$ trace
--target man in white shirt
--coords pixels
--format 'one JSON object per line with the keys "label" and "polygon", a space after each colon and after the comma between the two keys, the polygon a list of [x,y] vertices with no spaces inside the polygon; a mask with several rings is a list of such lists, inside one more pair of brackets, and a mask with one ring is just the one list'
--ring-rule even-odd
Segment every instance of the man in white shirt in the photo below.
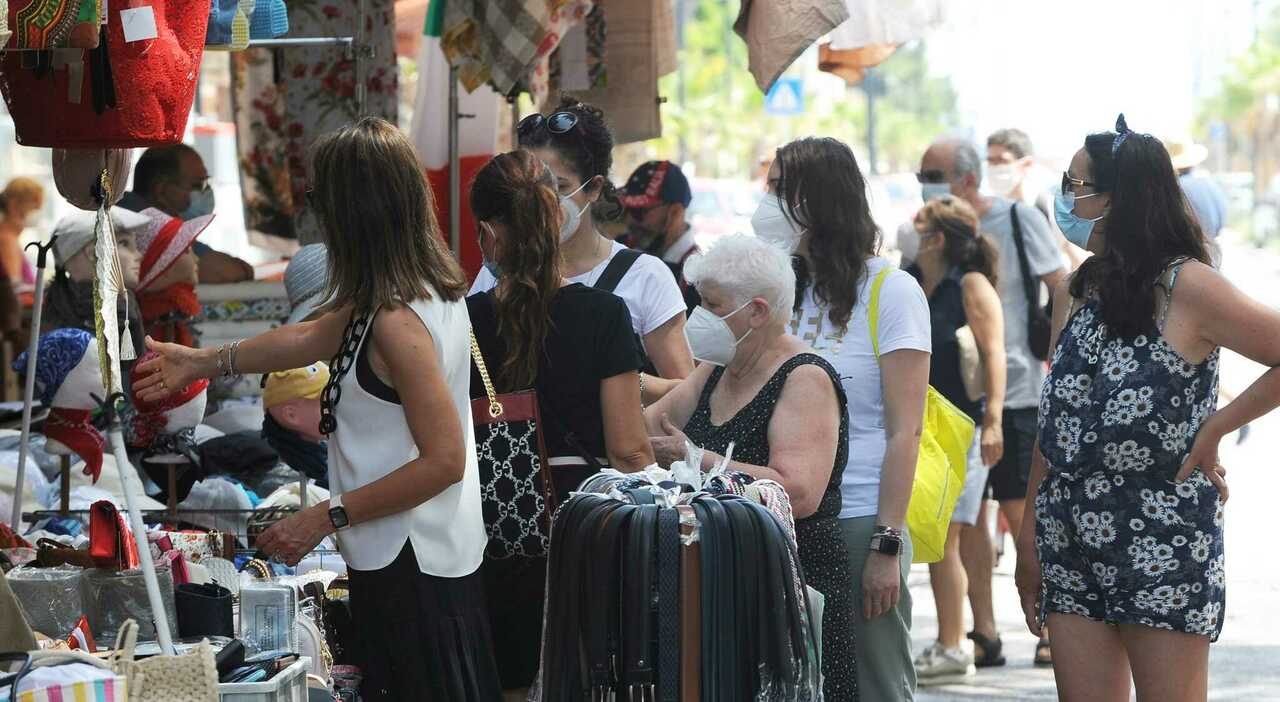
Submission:
{"label": "man in white shirt", "polygon": [[[932,144],[923,156],[919,176],[925,194],[941,191],[943,184],[950,193],[971,203],[980,218],[980,231],[997,245],[1000,255],[999,288],[1003,308],[1007,365],[1007,387],[1001,428],[1004,439],[1004,458],[990,470],[989,485],[1015,536],[1020,531],[1034,441],[1036,437],[1039,394],[1046,373],[1045,362],[1034,357],[1028,339],[1029,302],[1025,293],[1013,223],[1015,214],[1021,232],[1030,273],[1052,291],[1066,275],[1061,256],[1046,219],[1031,206],[980,193],[982,161],[976,146],[964,140],[943,139]],[[977,652],[978,666],[1002,665],[1001,644],[995,625],[991,594],[993,547],[984,516],[980,516],[977,525],[963,529],[962,553],[969,580],[969,593],[974,612],[975,630],[970,636],[983,649]]]}

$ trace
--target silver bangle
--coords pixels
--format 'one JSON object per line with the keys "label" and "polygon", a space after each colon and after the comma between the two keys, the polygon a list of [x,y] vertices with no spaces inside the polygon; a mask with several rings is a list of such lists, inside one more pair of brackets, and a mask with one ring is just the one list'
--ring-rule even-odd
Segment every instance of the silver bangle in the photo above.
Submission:
{"label": "silver bangle", "polygon": [[240,374],[236,364],[236,357],[239,345],[244,341],[239,339],[231,344],[230,343],[228,357],[228,376],[239,376]]}
{"label": "silver bangle", "polygon": [[227,350],[227,345],[223,343],[216,351],[216,364],[219,377],[227,377],[228,373],[223,360],[223,353]]}

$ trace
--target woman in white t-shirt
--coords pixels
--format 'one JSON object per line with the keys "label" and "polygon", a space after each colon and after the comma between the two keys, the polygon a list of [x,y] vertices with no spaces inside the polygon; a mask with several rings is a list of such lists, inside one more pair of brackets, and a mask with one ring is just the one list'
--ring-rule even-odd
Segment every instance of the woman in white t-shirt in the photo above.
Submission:
{"label": "woman in white t-shirt", "polygon": [[[518,144],[543,160],[555,174],[566,216],[561,229],[562,268],[567,281],[604,289],[622,298],[628,307],[636,336],[640,339],[648,373],[641,372],[642,400],[649,405],[674,385],[661,379],[683,380],[693,369],[693,360],[684,336],[686,306],[679,286],[667,265],[657,257],[636,253],[598,233],[593,217],[604,212],[609,217],[620,215],[622,208],[608,172],[612,164],[613,137],[600,109],[566,97],[557,111],[549,115],[535,114],[523,118],[517,126]],[[493,261],[493,244],[482,236],[481,247],[485,254],[485,265],[474,282],[469,295],[492,289],[501,273]]]}
{"label": "woman in white t-shirt", "polygon": [[794,252],[798,276],[792,332],[826,358],[839,372],[849,402],[849,456],[842,483],[841,528],[853,568],[858,684],[863,699],[900,700],[913,698],[916,679],[911,653],[911,613],[907,579],[912,557],[905,522],[917,458],[930,365],[931,327],[927,300],[915,278],[899,270],[886,276],[879,298],[879,360],[873,350],[868,327],[868,303],[873,280],[890,262],[876,255],[880,236],[869,209],[865,180],[849,147],[831,138],[805,138],[780,147],[768,175],[768,194],[753,218],[755,233]]}

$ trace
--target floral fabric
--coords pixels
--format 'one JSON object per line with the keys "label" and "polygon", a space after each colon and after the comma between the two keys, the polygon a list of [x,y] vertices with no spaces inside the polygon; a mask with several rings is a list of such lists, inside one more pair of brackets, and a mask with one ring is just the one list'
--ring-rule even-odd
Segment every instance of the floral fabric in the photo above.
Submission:
{"label": "floral fabric", "polygon": [[1044,385],[1040,409],[1040,446],[1050,468],[1036,498],[1037,542],[1043,575],[1042,611],[1075,614],[1099,621],[1136,624],[1218,638],[1224,620],[1225,590],[1222,504],[1214,485],[1198,471],[1182,484],[1172,482],[1202,423],[1216,408],[1219,357],[1217,350],[1201,364],[1187,363],[1159,333],[1124,340],[1109,334],[1096,300],[1089,300],[1071,317],[1053,358],[1052,370]]}
{"label": "floral fabric", "polygon": [[[250,231],[292,239],[315,240],[318,229],[314,216],[303,206],[306,184],[305,151],[317,137],[353,122],[359,115],[356,100],[356,66],[340,45],[281,49],[251,49],[232,55],[233,97],[244,197],[246,226]],[[367,0],[365,23],[365,43],[371,50],[371,58],[364,59],[365,115],[380,116],[395,124],[397,120],[398,73],[394,42],[394,0]],[[328,37],[351,36],[357,24],[358,3],[342,3],[335,0],[292,0],[287,4],[291,37]]]}

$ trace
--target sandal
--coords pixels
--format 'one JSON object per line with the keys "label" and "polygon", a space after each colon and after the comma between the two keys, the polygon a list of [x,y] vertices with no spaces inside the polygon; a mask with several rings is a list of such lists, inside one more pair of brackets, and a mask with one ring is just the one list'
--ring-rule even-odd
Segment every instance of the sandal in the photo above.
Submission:
{"label": "sandal", "polygon": [[976,632],[969,632],[966,637],[975,643],[974,665],[979,668],[1005,666],[1006,660],[1002,653],[1003,646],[1002,641],[998,635],[992,639]]}
{"label": "sandal", "polygon": [[1042,667],[1051,667],[1053,663],[1049,638],[1045,637],[1039,640],[1036,646],[1034,660],[1034,665]]}

